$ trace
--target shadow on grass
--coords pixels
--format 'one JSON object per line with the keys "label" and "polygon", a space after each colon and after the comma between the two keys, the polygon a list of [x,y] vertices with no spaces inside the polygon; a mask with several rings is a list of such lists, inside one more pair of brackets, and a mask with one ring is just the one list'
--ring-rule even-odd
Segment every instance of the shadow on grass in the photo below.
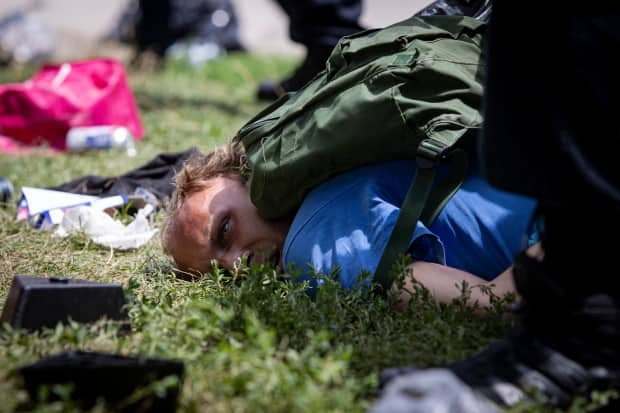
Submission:
{"label": "shadow on grass", "polygon": [[172,96],[148,91],[141,90],[134,93],[138,106],[145,111],[154,111],[164,109],[181,109],[185,107],[197,108],[198,107],[212,107],[231,116],[236,116],[247,117],[254,113],[243,109],[237,104],[225,102],[221,100],[204,98]]}

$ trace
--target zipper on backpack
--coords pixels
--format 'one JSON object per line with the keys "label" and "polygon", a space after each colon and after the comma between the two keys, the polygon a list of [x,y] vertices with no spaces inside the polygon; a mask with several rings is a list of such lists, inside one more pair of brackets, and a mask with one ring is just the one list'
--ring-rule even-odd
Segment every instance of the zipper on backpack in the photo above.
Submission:
{"label": "zipper on backpack", "polygon": [[273,118],[262,119],[252,123],[240,129],[236,136],[237,139],[242,140],[253,131],[263,126],[268,123],[275,121],[279,119],[279,117],[271,117]]}

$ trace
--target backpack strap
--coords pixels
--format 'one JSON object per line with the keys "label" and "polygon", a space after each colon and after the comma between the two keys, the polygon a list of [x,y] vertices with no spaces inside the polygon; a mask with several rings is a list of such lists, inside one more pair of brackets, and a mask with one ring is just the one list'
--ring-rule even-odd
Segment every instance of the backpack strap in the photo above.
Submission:
{"label": "backpack strap", "polygon": [[[413,234],[418,220],[422,219],[425,224],[430,225],[453,194],[458,190],[464,179],[467,167],[467,157],[464,151],[460,149],[450,150],[448,154],[445,153],[449,146],[439,141],[430,138],[422,141],[418,149],[416,160],[417,168],[404,200],[401,206],[399,215],[384,251],[375,272],[374,280],[381,286],[384,293],[388,291],[393,281],[391,274],[392,267],[401,254],[405,254],[409,247],[409,243]],[[438,164],[442,159],[449,160],[450,164],[448,176],[433,188]]]}
{"label": "backpack strap", "polygon": [[467,172],[469,162],[468,161],[467,152],[461,149],[455,148],[446,155],[443,161],[449,163],[450,174],[437,183],[428,198],[419,220],[423,222],[428,228],[432,224],[443,208],[460,187],[463,182]]}

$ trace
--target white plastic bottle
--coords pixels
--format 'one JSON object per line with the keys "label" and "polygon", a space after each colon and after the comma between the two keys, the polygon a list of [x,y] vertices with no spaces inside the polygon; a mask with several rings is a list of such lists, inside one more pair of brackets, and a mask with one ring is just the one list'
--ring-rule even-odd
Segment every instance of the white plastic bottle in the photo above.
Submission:
{"label": "white plastic bottle", "polygon": [[67,134],[66,143],[67,150],[71,152],[81,152],[91,150],[116,149],[124,149],[128,156],[132,157],[136,155],[135,141],[131,133],[126,127],[107,125],[93,126],[74,127],[69,130]]}

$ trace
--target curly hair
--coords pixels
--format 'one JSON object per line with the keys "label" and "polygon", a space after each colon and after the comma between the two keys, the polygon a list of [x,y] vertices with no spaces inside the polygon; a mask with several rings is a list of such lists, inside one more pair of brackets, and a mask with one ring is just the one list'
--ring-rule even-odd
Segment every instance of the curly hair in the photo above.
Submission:
{"label": "curly hair", "polygon": [[174,176],[174,184],[175,188],[169,201],[166,206],[164,219],[160,234],[162,247],[165,253],[171,255],[172,237],[176,228],[176,215],[189,195],[208,187],[211,179],[221,176],[228,176],[240,179],[243,183],[247,182],[248,170],[244,148],[241,144],[232,142],[224,145],[207,154],[197,153],[192,154],[184,163],[182,169]]}

